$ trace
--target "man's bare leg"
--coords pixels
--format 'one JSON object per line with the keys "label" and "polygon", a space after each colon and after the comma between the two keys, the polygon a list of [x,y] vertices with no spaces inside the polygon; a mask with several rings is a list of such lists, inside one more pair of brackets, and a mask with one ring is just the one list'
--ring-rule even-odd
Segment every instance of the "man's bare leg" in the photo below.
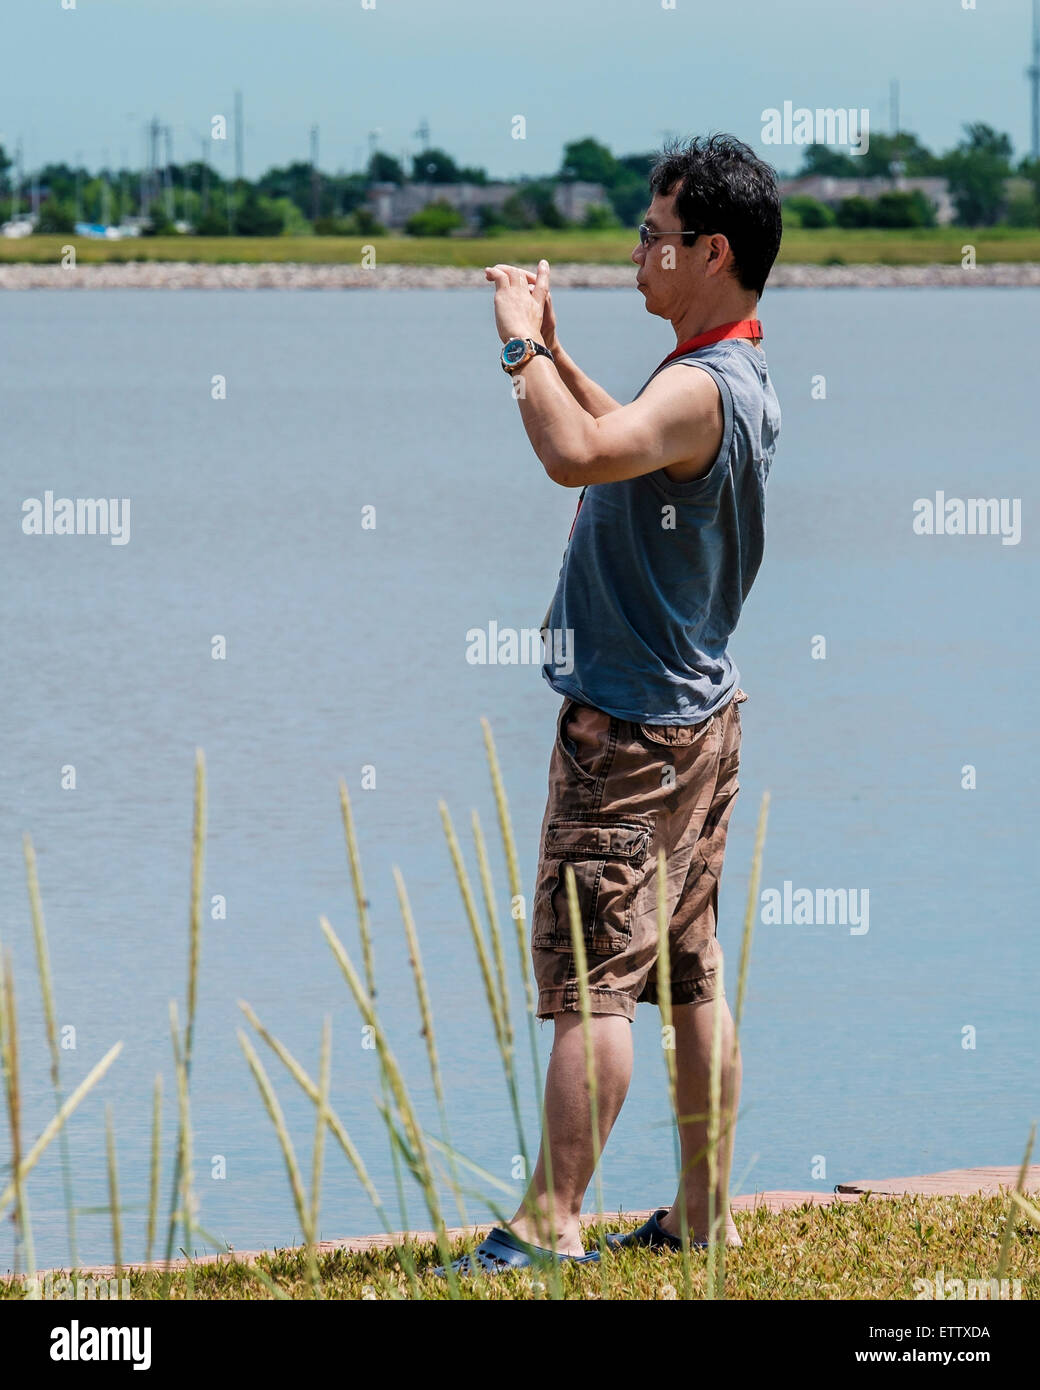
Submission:
{"label": "man's bare leg", "polygon": [[[711,1058],[714,1000],[673,1006],[672,1019],[675,1031],[678,1115],[706,1117],[679,1125],[683,1177],[677,1197],[659,1224],[671,1235],[681,1234],[680,1193],[685,1192],[686,1218],[691,1241],[709,1239],[709,1170],[707,1153]],[[731,1168],[735,1121],[726,1133],[727,1116],[735,1117],[740,1091],[742,1070],[739,1049],[733,1057],[734,1026],[727,1003],[722,1001],[721,1125],[715,1211],[720,1214],[723,1178]],[[730,1211],[726,1210],[725,1238],[730,1245],[742,1244]]]}
{"label": "man's bare leg", "polygon": [[[571,1011],[554,1016],[555,1036],[545,1081],[545,1128],[536,1168],[521,1206],[509,1225],[518,1237],[535,1245],[550,1246],[549,1197],[545,1166],[545,1145],[549,1145],[552,1180],[552,1210],[558,1254],[580,1254],[584,1250],[579,1219],[584,1196],[593,1175],[595,1162],[581,1015]],[[601,1153],[627,1094],[633,1065],[632,1025],[625,1017],[612,1015],[592,1015],[590,1024],[595,1066]]]}

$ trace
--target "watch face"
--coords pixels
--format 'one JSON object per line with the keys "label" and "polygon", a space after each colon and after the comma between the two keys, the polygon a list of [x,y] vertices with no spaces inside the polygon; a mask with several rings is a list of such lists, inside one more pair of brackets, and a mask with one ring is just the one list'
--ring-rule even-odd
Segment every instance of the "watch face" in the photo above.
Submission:
{"label": "watch face", "polygon": [[521,338],[512,338],[505,345],[502,354],[503,361],[510,365],[517,363],[523,358],[527,351],[526,341]]}

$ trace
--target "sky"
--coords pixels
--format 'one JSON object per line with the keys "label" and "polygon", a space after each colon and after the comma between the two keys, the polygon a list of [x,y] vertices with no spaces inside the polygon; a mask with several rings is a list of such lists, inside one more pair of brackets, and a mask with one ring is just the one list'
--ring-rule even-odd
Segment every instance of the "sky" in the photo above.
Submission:
{"label": "sky", "polygon": [[[763,144],[763,110],[793,106],[867,108],[872,132],[889,130],[890,81],[900,81],[901,125],[938,151],[956,144],[964,121],[983,120],[1011,135],[1017,156],[1028,152],[1031,0],[3,0],[0,141],[11,154],[20,138],[27,171],[51,161],[141,166],[144,123],[154,115],[171,128],[175,162],[196,158],[214,115],[233,116],[235,89],[243,91],[245,174],[252,179],[271,166],[309,158],[310,127],[319,127],[319,165],[328,172],[362,167],[375,131],[378,146],[399,157],[417,152],[420,123],[460,163],[484,166],[492,176],[539,175],[557,170],[565,142],[591,134],[620,154],[651,150],[669,136],[725,129],[748,141],[782,172],[793,172],[801,162],[801,148]],[[233,173],[233,145],[209,141],[209,159],[223,173]],[[515,116],[524,116],[524,139],[514,138]]]}

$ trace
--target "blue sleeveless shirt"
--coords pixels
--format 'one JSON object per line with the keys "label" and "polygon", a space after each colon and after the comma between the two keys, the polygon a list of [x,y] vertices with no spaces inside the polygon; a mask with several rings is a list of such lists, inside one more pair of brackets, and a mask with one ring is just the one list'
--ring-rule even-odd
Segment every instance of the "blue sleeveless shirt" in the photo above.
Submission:
{"label": "blue sleeveless shirt", "polygon": [[726,339],[672,361],[708,372],[718,384],[724,417],[721,447],[707,475],[676,484],[661,470],[623,481],[589,485],[585,491],[549,611],[542,674],[556,692],[624,719],[641,723],[690,725],[706,720],[730,700],[740,675],[726,648],[760,564],[764,548],[766,483],[780,427],[780,410],[762,351],[743,339]]}

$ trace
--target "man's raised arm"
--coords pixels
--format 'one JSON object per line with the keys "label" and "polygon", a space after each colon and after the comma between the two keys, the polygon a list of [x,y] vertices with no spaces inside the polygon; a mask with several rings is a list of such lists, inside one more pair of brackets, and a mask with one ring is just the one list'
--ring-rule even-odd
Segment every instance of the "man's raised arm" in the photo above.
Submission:
{"label": "man's raised arm", "polygon": [[[570,393],[582,408],[596,418],[618,408],[622,405],[579,368],[559,343],[555,315],[551,299],[551,293],[547,291],[541,320],[541,334],[544,344],[552,353],[561,378]],[[535,272],[525,271],[529,283],[533,289],[538,280]]]}
{"label": "man's raised arm", "polygon": [[[722,402],[715,382],[706,372],[675,367],[658,374],[638,399],[627,406],[617,405],[597,416],[582,404],[547,355],[535,355],[523,365],[524,391],[516,393],[521,415],[531,445],[550,478],[565,488],[622,480],[664,469],[673,481],[689,481],[707,473],[719,449],[723,432]],[[548,295],[549,266],[542,260],[534,286],[528,284],[528,272],[501,264],[487,269],[487,277],[495,286],[495,322],[503,342],[516,338],[541,342],[544,305]]]}

